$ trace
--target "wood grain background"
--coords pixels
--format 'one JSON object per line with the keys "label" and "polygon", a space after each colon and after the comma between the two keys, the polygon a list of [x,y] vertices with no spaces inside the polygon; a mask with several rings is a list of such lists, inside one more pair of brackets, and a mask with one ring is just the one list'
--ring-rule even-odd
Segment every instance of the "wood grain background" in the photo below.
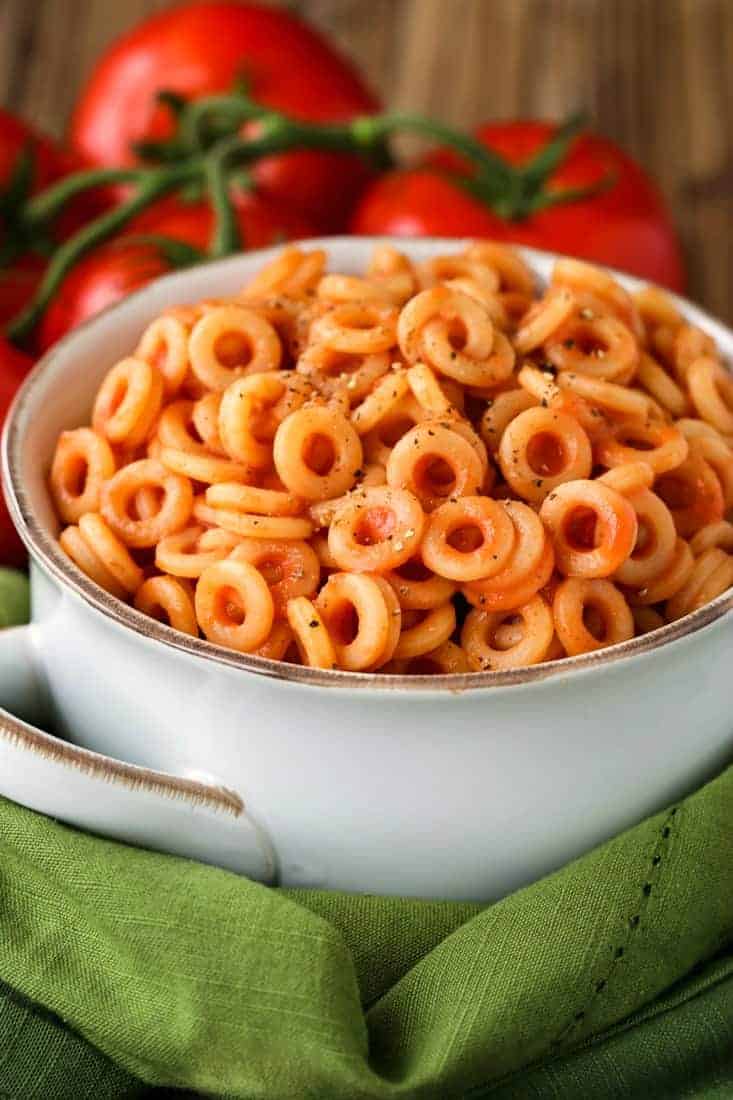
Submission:
{"label": "wood grain background", "polygon": [[[359,63],[383,98],[394,106],[430,112],[450,122],[468,126],[485,118],[520,115],[560,117],[579,107],[588,111],[595,127],[620,142],[656,176],[671,205],[684,240],[690,273],[690,294],[722,317],[733,318],[733,0],[299,0],[288,4],[326,31]],[[149,12],[169,6],[166,0],[0,0],[0,102],[60,136],[77,90],[104,45]]]}

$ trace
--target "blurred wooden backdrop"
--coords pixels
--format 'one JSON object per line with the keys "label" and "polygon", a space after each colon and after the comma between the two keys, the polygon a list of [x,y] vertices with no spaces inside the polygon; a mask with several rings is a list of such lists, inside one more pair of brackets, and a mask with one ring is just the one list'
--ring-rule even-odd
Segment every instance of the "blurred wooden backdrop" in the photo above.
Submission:
{"label": "blurred wooden backdrop", "polygon": [[[288,4],[328,33],[358,62],[385,100],[396,107],[411,107],[466,126],[490,117],[533,116],[560,117],[579,107],[588,111],[595,127],[620,142],[656,176],[668,198],[684,240],[690,272],[690,293],[716,313],[733,320],[733,0],[293,0]],[[61,135],[76,92],[103,45],[149,12],[169,6],[170,0],[0,0],[0,101],[57,134]]]}

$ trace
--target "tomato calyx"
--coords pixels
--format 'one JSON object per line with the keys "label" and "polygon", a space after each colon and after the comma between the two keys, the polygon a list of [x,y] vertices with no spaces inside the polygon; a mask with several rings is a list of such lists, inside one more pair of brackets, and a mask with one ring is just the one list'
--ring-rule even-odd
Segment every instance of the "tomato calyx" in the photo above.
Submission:
{"label": "tomato calyx", "polygon": [[519,221],[557,205],[577,202],[601,193],[613,187],[616,179],[613,173],[607,173],[599,181],[584,187],[552,189],[547,186],[550,179],[567,157],[573,142],[586,126],[586,117],[579,112],[567,119],[557,130],[553,136],[526,164],[512,169],[506,189],[498,195],[487,190],[485,181],[478,175],[461,177],[457,180],[468,192],[491,207],[503,219],[509,221]]}

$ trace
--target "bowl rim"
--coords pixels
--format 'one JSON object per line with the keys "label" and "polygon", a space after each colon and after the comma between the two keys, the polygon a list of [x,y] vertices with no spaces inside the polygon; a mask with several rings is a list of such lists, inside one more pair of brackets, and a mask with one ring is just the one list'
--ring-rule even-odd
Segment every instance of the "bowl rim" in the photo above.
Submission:
{"label": "bowl rim", "polygon": [[[20,387],[8,413],[2,435],[0,461],[4,492],[10,515],[32,559],[84,604],[126,630],[195,657],[270,678],[312,686],[394,692],[460,692],[522,685],[605,665],[654,651],[697,632],[733,611],[733,588],[676,621],[640,636],[585,654],[522,668],[447,675],[367,673],[316,669],[242,653],[176,631],[105,592],[72,563],[37,518],[21,479],[21,420],[33,403],[36,387],[54,368],[59,349],[67,349],[104,319],[143,300],[154,285],[184,283],[189,271],[164,275],[72,330],[39,359]],[[306,239],[303,243],[328,250],[336,244],[347,246],[360,242],[385,242],[407,251],[416,238],[327,236]],[[694,313],[696,322],[723,331],[733,347],[733,330],[693,302],[665,288],[661,288],[685,314]],[[535,272],[538,262],[554,262],[563,254],[514,245],[516,250]],[[419,238],[420,243],[451,250],[467,246],[467,238]],[[593,265],[609,271],[629,290],[653,284],[647,281],[602,265]],[[236,265],[242,254],[197,266],[198,272]],[[245,255],[266,260],[283,249],[281,244],[265,249],[253,250]]]}

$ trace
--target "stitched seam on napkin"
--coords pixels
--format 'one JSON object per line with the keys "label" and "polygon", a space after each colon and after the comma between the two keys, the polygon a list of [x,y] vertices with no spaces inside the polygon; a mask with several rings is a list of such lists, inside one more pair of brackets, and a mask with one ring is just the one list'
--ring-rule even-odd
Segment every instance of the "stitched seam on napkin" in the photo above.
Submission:
{"label": "stitched seam on napkin", "polygon": [[648,877],[642,885],[637,904],[626,922],[626,932],[622,942],[615,947],[611,960],[602,973],[596,977],[590,997],[565,1025],[555,1038],[550,1041],[550,1048],[554,1048],[568,1040],[593,1009],[596,999],[607,987],[620,960],[625,957],[626,953],[633,941],[634,933],[640,925],[642,914],[648,906],[648,901],[653,889],[652,877],[660,875],[663,864],[663,853],[668,849],[675,817],[679,809],[675,805],[670,810],[660,830],[650,859],[651,871]]}

